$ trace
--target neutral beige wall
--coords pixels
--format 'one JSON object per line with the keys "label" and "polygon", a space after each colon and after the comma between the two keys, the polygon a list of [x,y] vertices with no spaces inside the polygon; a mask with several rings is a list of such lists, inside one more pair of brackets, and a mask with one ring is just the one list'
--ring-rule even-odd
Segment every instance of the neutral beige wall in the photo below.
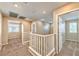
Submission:
{"label": "neutral beige wall", "polygon": [[79,3],[70,3],[68,4],[63,6],[59,8],[54,10],[53,13],[53,22],[54,26],[53,31],[56,35],[56,50],[58,54],[59,46],[58,33],[58,22],[59,18],[58,20],[59,15],[61,15],[69,12],[75,10],[79,9]]}
{"label": "neutral beige wall", "polygon": [[8,18],[3,16],[2,23],[2,43],[3,45],[8,44]]}
{"label": "neutral beige wall", "polygon": [[21,39],[21,33],[19,32],[12,32],[8,33],[8,39]]}
{"label": "neutral beige wall", "polygon": [[29,21],[26,21],[26,18],[25,20],[21,20],[22,26],[22,41],[23,45],[26,41],[28,41],[30,37],[31,27],[31,23],[33,22]]}
{"label": "neutral beige wall", "polygon": [[43,34],[43,23],[40,21],[34,21],[33,23],[37,24],[36,25],[36,33],[39,34]]}
{"label": "neutral beige wall", "polygon": [[26,32],[31,32],[31,21],[21,20],[21,22],[23,25],[23,31]]}
{"label": "neutral beige wall", "polygon": [[61,51],[62,47],[62,46],[65,41],[65,22],[62,22],[63,19],[59,17],[60,21],[59,22],[59,46],[60,44],[59,48]]}
{"label": "neutral beige wall", "polygon": [[[38,34],[42,34],[45,35],[50,34],[54,31],[50,31],[54,29],[51,28],[53,28],[53,24],[51,25],[48,23],[45,23],[41,21],[33,21],[32,23],[36,24],[36,32],[34,33]],[[47,32],[45,32],[44,27],[48,25],[49,24],[49,27]]]}

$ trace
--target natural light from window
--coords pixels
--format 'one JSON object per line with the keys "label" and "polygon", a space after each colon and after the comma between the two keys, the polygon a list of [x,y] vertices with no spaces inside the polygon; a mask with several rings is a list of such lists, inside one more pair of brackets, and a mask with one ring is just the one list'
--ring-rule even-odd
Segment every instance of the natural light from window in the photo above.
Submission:
{"label": "natural light from window", "polygon": [[77,23],[70,23],[69,26],[70,26],[69,31],[72,33],[77,33]]}
{"label": "natural light from window", "polygon": [[8,32],[19,32],[20,30],[20,24],[18,23],[13,23],[15,22],[11,23],[13,22],[8,22]]}

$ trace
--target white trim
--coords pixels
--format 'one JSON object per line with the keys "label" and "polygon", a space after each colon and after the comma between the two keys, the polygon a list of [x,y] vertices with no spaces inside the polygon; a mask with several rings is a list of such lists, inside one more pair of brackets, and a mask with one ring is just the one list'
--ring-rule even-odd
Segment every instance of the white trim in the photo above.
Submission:
{"label": "white trim", "polygon": [[25,44],[30,42],[29,41],[25,41],[25,42],[23,40],[22,44],[25,45],[27,45]]}
{"label": "white trim", "polygon": [[79,41],[75,40],[67,39],[65,40],[70,41],[79,42]]}
{"label": "white trim", "polygon": [[79,8],[74,9],[69,11],[66,11],[62,13],[57,14],[57,16],[58,16],[71,12],[78,10],[79,10]]}

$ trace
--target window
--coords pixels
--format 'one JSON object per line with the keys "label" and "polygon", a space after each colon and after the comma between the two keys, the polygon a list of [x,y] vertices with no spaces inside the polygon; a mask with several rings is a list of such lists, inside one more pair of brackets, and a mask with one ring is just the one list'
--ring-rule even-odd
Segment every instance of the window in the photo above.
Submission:
{"label": "window", "polygon": [[19,27],[20,29],[20,24],[18,23],[8,23],[8,32],[19,32],[20,31]]}
{"label": "window", "polygon": [[76,33],[77,31],[77,23],[70,23],[69,27],[70,25],[70,30],[68,30],[72,33]]}

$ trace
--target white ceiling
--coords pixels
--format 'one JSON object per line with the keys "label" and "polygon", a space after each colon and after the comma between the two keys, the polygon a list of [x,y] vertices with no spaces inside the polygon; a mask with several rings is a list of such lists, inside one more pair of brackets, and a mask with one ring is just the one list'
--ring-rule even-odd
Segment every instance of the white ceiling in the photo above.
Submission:
{"label": "white ceiling", "polygon": [[[53,12],[52,12],[54,9],[59,7],[67,3],[66,2],[17,2],[17,3],[13,3],[13,2],[0,2],[0,10],[3,11],[4,13],[9,14],[10,11],[15,12],[15,13],[18,13],[19,15],[24,16],[29,18],[35,18],[39,20],[42,19],[42,20],[47,22],[49,21],[50,22],[52,20],[52,14]],[[14,4],[17,4],[18,5],[18,7],[15,7]],[[42,13],[45,10],[46,11],[46,14],[44,14]],[[50,20],[50,21],[49,20]]]}

